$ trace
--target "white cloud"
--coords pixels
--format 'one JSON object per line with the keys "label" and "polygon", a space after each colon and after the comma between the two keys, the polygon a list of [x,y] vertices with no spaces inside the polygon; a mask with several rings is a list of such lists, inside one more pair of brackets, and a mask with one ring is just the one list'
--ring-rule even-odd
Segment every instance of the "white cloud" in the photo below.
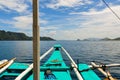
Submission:
{"label": "white cloud", "polygon": [[49,22],[46,20],[41,19],[40,22],[42,24],[47,24]]}
{"label": "white cloud", "polygon": [[26,4],[25,5],[25,0],[0,0],[0,9],[7,11],[13,10],[18,12],[22,12],[26,11],[29,6]]}
{"label": "white cloud", "polygon": [[[12,20],[6,19],[2,20],[4,19],[0,19],[0,23],[7,24],[11,24],[12,26],[12,27],[23,30],[32,29],[29,27],[32,27],[33,17],[32,19],[32,15],[30,12],[29,14],[21,16],[16,16],[11,19]],[[40,19],[39,20],[40,24],[47,24],[48,21],[43,19],[38,18]]]}
{"label": "white cloud", "polygon": [[[29,15],[19,16],[13,17],[12,20],[6,19],[7,20],[0,19],[0,23],[10,25],[12,26],[10,27],[18,30],[17,32],[22,32],[26,33],[31,36],[32,32],[32,21],[33,23],[32,18],[32,14],[27,14]],[[40,23],[42,24],[46,24],[48,22],[46,20],[42,19],[40,19]],[[49,30],[51,28],[46,28],[43,30],[47,30],[45,29]],[[4,25],[3,27],[5,27]],[[51,29],[53,29],[52,27]]]}
{"label": "white cloud", "polygon": [[40,30],[42,36],[50,36],[54,37],[54,35],[56,35],[58,28],[59,27],[47,26],[45,27],[41,27]]}
{"label": "white cloud", "polygon": [[[57,30],[57,32],[55,36],[53,37],[56,39],[74,39],[81,38],[79,39],[92,38],[103,38],[107,37],[112,38],[120,37],[120,25],[119,27],[120,23],[120,20],[117,19],[108,8],[104,8],[106,9],[100,11],[94,10],[95,9],[88,11],[90,12],[72,12],[70,16],[73,16],[68,18],[68,23],[76,24],[79,27],[77,28],[65,30]],[[120,6],[113,6],[111,7],[120,17],[120,9],[119,11]]]}
{"label": "white cloud", "polygon": [[3,8],[0,4],[0,9],[2,9]]}
{"label": "white cloud", "polygon": [[102,0],[100,0],[100,1],[97,5],[97,6],[101,6],[105,5]]}
{"label": "white cloud", "polygon": [[[24,32],[31,36],[32,34],[32,15],[25,15],[27,16],[22,16],[14,17],[14,22],[12,24],[14,27],[18,29],[22,32]],[[45,20],[41,19],[40,22],[42,24],[46,24],[48,22]],[[44,29],[44,31],[45,31],[45,30]]]}
{"label": "white cloud", "polygon": [[15,17],[13,18],[14,22],[13,21],[13,26],[20,29],[31,29],[32,25],[32,16],[31,15],[27,15],[25,16],[21,16]]}
{"label": "white cloud", "polygon": [[8,19],[3,19],[5,20],[1,19],[0,18],[0,23],[4,24],[2,27],[6,28],[7,31],[7,28],[10,28],[10,30],[14,29],[17,30],[13,32],[23,32],[30,36],[32,35],[32,16],[31,15],[27,15],[25,16],[20,16],[12,17],[14,18],[10,20]]}
{"label": "white cloud", "polygon": [[58,9],[56,8],[63,7],[74,7],[87,4],[92,4],[94,2],[91,0],[55,0],[57,1],[52,0],[51,3],[47,4],[46,6],[49,8]]}
{"label": "white cloud", "polygon": [[84,4],[92,4],[94,2],[91,0],[84,0]]}
{"label": "white cloud", "polygon": [[[88,16],[95,15],[100,15],[104,14],[102,15],[107,14],[113,15],[113,13],[107,8],[104,9],[100,11],[98,11],[94,9],[90,9],[89,12],[73,12],[69,14],[77,14],[80,15],[78,14],[85,15],[90,15]],[[114,12],[116,13],[120,16],[119,12],[120,12],[120,10],[119,10],[120,6],[112,6],[110,7],[114,10],[112,11],[116,11]]]}

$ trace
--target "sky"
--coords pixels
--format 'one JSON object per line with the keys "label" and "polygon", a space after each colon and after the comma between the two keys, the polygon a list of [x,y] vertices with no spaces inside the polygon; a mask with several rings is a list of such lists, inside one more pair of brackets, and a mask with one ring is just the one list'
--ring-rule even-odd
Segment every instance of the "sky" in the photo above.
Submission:
{"label": "sky", "polygon": [[[47,36],[53,38],[57,40],[74,40],[78,39],[95,38],[103,38],[108,37],[114,39],[112,38],[120,37],[120,21],[105,5],[102,1],[103,0],[39,0],[39,17],[40,35],[43,36]],[[32,0],[0,0],[0,30],[10,31],[15,32],[20,32],[24,33],[29,36],[32,36]],[[105,0],[117,15],[120,17],[120,0]]]}

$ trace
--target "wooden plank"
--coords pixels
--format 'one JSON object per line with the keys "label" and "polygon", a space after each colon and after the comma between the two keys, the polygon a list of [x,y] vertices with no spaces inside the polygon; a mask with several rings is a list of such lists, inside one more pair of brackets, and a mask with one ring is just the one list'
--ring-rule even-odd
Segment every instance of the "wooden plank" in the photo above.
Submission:
{"label": "wooden plank", "polygon": [[0,69],[0,74],[6,70],[14,61],[16,58],[14,58],[9,61],[7,63],[4,67]]}
{"label": "wooden plank", "polygon": [[0,65],[0,70],[2,68],[10,62],[8,61],[6,62],[5,62]]}
{"label": "wooden plank", "polygon": [[39,18],[39,14],[38,16],[39,9],[39,7],[38,3],[39,5],[39,0],[33,0],[33,70],[34,76],[34,80],[39,80],[40,75],[39,77],[40,73],[40,57],[39,59],[40,55],[40,42],[39,29],[39,25],[38,27],[39,21],[38,22]]}

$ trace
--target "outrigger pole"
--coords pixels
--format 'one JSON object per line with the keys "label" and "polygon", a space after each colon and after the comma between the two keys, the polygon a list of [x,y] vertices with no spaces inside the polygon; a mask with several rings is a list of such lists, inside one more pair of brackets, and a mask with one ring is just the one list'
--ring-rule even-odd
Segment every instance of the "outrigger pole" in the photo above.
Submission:
{"label": "outrigger pole", "polygon": [[39,59],[40,55],[40,42],[39,29],[39,24],[38,26],[39,22],[39,12],[38,14],[39,8],[37,7],[39,7],[38,3],[39,5],[39,1],[37,0],[33,0],[33,68],[34,80],[39,80],[40,74],[40,57]]}
{"label": "outrigger pole", "polygon": [[78,80],[83,80],[82,76],[80,74],[77,69],[78,68],[76,63],[75,62],[66,50],[62,47],[62,49],[66,54],[71,62],[71,67],[72,65],[73,69],[77,76]]}
{"label": "outrigger pole", "polygon": [[[114,78],[113,78],[111,74],[109,73],[111,72],[105,72],[102,68],[98,67],[97,69],[105,76],[106,76],[107,79],[112,80],[118,80]],[[93,67],[97,67],[97,65],[93,62],[91,62],[91,63]],[[116,66],[119,66],[120,66],[120,65],[117,64]],[[111,66],[115,66],[116,65],[109,65]]]}
{"label": "outrigger pole", "polygon": [[[30,66],[29,64],[29,67],[18,76],[15,80],[20,80],[33,69],[33,62]],[[42,55],[41,54],[40,60],[41,60],[53,50],[53,48],[52,46],[49,50]]]}

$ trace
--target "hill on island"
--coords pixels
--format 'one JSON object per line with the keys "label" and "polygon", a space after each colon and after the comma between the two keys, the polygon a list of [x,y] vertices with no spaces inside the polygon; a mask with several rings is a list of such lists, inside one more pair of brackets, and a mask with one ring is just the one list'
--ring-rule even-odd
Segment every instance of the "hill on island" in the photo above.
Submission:
{"label": "hill on island", "polygon": [[108,38],[107,37],[100,40],[107,41],[115,41],[120,40],[120,37],[112,39],[110,38]]}
{"label": "hill on island", "polygon": [[[7,31],[7,32],[3,30],[0,30],[0,40],[32,40],[32,37],[30,37],[23,33],[13,32]],[[40,40],[48,40],[46,41],[50,40],[48,41],[53,40],[55,40],[49,37],[40,37]]]}
{"label": "hill on island", "polygon": [[120,41],[120,37],[112,39],[107,37],[105,38],[88,38],[83,40],[77,39],[77,41]]}

